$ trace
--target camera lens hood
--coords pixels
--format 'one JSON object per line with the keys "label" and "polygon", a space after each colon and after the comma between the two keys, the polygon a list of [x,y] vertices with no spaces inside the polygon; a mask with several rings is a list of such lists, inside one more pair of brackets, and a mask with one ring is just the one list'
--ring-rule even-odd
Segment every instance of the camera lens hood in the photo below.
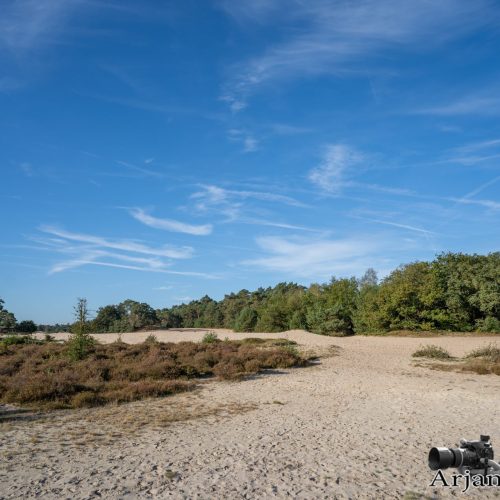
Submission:
{"label": "camera lens hood", "polygon": [[435,447],[430,450],[428,459],[428,463],[431,470],[445,469],[453,466],[456,467],[460,465],[461,459],[460,451],[444,447]]}

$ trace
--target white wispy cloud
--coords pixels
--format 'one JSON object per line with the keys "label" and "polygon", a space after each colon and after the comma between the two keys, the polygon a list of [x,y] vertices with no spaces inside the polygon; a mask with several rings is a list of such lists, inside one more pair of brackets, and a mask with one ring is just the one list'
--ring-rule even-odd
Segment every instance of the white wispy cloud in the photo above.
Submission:
{"label": "white wispy cloud", "polygon": [[400,223],[389,221],[378,219],[374,219],[363,217],[356,217],[370,222],[379,224],[391,226],[412,231],[428,235],[436,234],[432,231],[428,230],[418,227],[407,224]]}
{"label": "white wispy cloud", "polygon": [[8,0],[2,3],[0,21],[0,45],[14,52],[30,50],[55,41],[55,36],[60,30],[69,15],[84,2],[77,0],[73,1],[57,0],[24,0],[12,1]]}
{"label": "white wispy cloud", "polygon": [[261,237],[256,240],[259,247],[270,255],[261,258],[245,260],[242,264],[276,272],[285,273],[292,276],[328,278],[333,275],[359,274],[368,267],[373,266],[375,261],[374,254],[380,249],[381,243],[380,239],[349,238],[336,240],[305,241],[279,237]]}
{"label": "white wispy cloud", "polygon": [[228,130],[228,134],[229,140],[241,143],[243,147],[243,152],[248,153],[253,152],[258,150],[258,146],[259,142],[253,135],[243,130],[233,128]]}
{"label": "white wispy cloud", "polygon": [[471,155],[453,156],[442,161],[439,163],[457,163],[465,166],[469,166],[488,162],[492,160],[496,160],[500,158],[500,153],[496,154],[486,155]]}
{"label": "white wispy cloud", "polygon": [[257,150],[258,148],[258,142],[255,138],[251,136],[246,136],[248,137],[245,137],[243,142],[244,148],[244,152],[253,152]]}
{"label": "white wispy cloud", "polygon": [[382,193],[391,194],[396,196],[419,197],[419,195],[413,191],[409,189],[405,188],[398,188],[390,186],[386,186],[377,184],[364,183],[352,181],[349,181],[344,184],[350,187],[359,188],[365,190],[373,191]]}
{"label": "white wispy cloud", "polygon": [[473,142],[464,145],[456,148],[455,149],[456,152],[468,153],[469,152],[487,149],[493,148],[500,147],[500,139],[491,139]]}
{"label": "white wispy cloud", "polygon": [[283,0],[251,0],[249,1],[243,0],[236,2],[232,0],[220,0],[217,3],[220,8],[237,21],[245,23],[250,22],[262,23],[268,20],[270,16],[276,13],[284,4]]}
{"label": "white wispy cloud", "polygon": [[193,208],[198,212],[222,215],[226,219],[222,222],[265,226],[313,232],[321,232],[316,229],[294,224],[281,220],[270,220],[274,215],[270,214],[259,205],[255,206],[249,201],[260,201],[275,204],[281,204],[301,208],[309,208],[309,206],[298,200],[288,196],[275,193],[260,191],[226,189],[215,185],[200,185],[201,190],[192,194],[190,199],[195,200]]}
{"label": "white wispy cloud", "polygon": [[[173,8],[169,5],[159,5],[142,2],[136,5],[132,2],[118,2],[103,0],[3,0],[0,9],[0,49],[5,48],[16,53],[40,49],[47,45],[60,43],[62,37],[70,36],[92,36],[109,35],[111,30],[81,26],[81,20],[84,16],[96,13],[115,18],[118,14],[131,17],[135,20],[139,18],[156,23],[171,23]],[[78,16],[80,23],[69,28],[69,23]]]}
{"label": "white wispy cloud", "polygon": [[339,194],[346,182],[345,178],[348,170],[361,161],[363,157],[360,153],[345,145],[341,144],[331,144],[326,147],[321,163],[309,173],[309,180],[314,184],[324,191],[333,194]]}
{"label": "white wispy cloud", "polygon": [[304,2],[300,0],[257,2],[253,0],[242,0],[237,2],[221,2],[221,7],[235,19],[245,26],[252,22],[273,24],[274,28],[283,34],[280,42],[269,44],[262,54],[247,61],[238,63],[233,71],[233,76],[224,88],[223,97],[234,111],[244,108],[249,95],[263,85],[274,80],[288,80],[325,74],[339,74],[347,72],[364,72],[370,63],[366,58],[371,57],[388,48],[416,48],[420,50],[432,47],[494,22],[498,17],[498,6],[490,0],[480,0],[473,2],[466,0],[445,0],[438,2],[402,2],[398,0],[365,0],[356,2],[316,0]]}
{"label": "white wispy cloud", "polygon": [[191,195],[191,199],[197,200],[196,205],[199,210],[205,210],[215,207],[221,207],[229,209],[229,212],[232,213],[241,207],[241,202],[245,200],[251,199],[275,203],[279,203],[296,207],[307,208],[306,204],[294,198],[288,196],[270,192],[243,190],[226,189],[219,186],[211,185],[200,185],[201,191],[196,192]]}
{"label": "white wispy cloud", "polygon": [[32,177],[35,175],[35,171],[32,166],[29,162],[22,162],[19,166],[20,169],[26,177]]}
{"label": "white wispy cloud", "polygon": [[259,218],[246,217],[242,217],[238,219],[239,223],[252,225],[272,227],[294,230],[310,232],[317,233],[322,233],[325,231],[314,228],[292,224],[282,222],[263,219]]}
{"label": "white wispy cloud", "polygon": [[116,163],[124,167],[129,170],[146,177],[154,177],[161,178],[166,177],[164,173],[153,170],[124,161],[120,160],[117,160]]}
{"label": "white wispy cloud", "polygon": [[192,225],[171,219],[157,218],[150,215],[147,212],[140,208],[137,208],[130,210],[130,214],[133,218],[146,225],[157,229],[194,235],[208,235],[212,233],[213,227],[211,224],[199,225]]}
{"label": "white wispy cloud", "polygon": [[290,136],[313,133],[313,130],[311,128],[298,126],[284,123],[274,123],[269,126],[272,132],[277,135]]}
{"label": "white wispy cloud", "polygon": [[114,239],[80,233],[75,233],[51,226],[42,226],[38,229],[48,236],[35,236],[30,238],[39,244],[39,249],[65,256],[64,260],[60,260],[51,266],[49,274],[58,273],[88,265],[176,275],[214,279],[218,276],[209,273],[172,269],[173,260],[192,258],[194,250],[190,247],[178,247],[168,246],[154,247],[135,240]]}
{"label": "white wispy cloud", "polygon": [[108,267],[138,271],[160,273],[184,276],[199,277],[209,279],[216,279],[216,276],[207,273],[191,272],[177,271],[168,269],[156,268],[151,268],[140,266],[127,265],[110,262],[97,261],[97,260],[74,259],[69,261],[60,263],[53,266],[49,274],[52,274],[68,270],[74,268],[86,265],[90,265]]}
{"label": "white wispy cloud", "polygon": [[456,163],[468,166],[469,165],[473,165],[490,162],[492,160],[498,160],[500,157],[500,139],[488,139],[469,143],[452,149],[447,153],[445,158],[439,162],[444,163]]}
{"label": "white wispy cloud", "polygon": [[459,198],[448,198],[458,204],[469,205],[477,205],[482,207],[487,208],[493,211],[500,211],[500,202],[498,201],[483,199]]}
{"label": "white wispy cloud", "polygon": [[477,96],[473,95],[463,97],[449,103],[426,107],[412,111],[416,114],[427,114],[441,116],[477,115],[496,115],[500,114],[500,97],[494,96]]}
{"label": "white wispy cloud", "polygon": [[497,176],[482,184],[472,190],[461,198],[462,200],[466,199],[470,199],[474,196],[475,196],[489,187],[495,184],[499,181],[500,181],[500,176]]}
{"label": "white wispy cloud", "polygon": [[190,247],[176,247],[167,245],[160,247],[151,247],[132,240],[114,240],[98,236],[81,233],[76,233],[68,231],[52,226],[42,225],[39,229],[43,232],[61,238],[60,242],[66,240],[90,245],[99,248],[105,248],[142,254],[151,255],[158,257],[165,257],[173,259],[184,259],[192,257],[194,250]]}

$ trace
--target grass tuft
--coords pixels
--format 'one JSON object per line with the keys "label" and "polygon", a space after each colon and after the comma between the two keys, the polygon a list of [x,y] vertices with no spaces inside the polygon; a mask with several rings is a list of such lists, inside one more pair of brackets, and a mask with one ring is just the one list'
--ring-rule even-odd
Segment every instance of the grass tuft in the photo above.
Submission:
{"label": "grass tuft", "polygon": [[[492,374],[500,375],[500,349],[495,345],[491,345],[474,350],[467,354],[456,363],[450,364],[437,363],[429,366],[430,368],[448,371],[454,371],[476,373],[481,375]],[[418,356],[438,359],[451,360],[451,357],[439,357],[439,355],[427,355],[421,354]],[[433,351],[437,346],[429,346],[413,354],[413,356],[425,349],[433,348]]]}
{"label": "grass tuft", "polygon": [[433,359],[447,360],[452,359],[452,356],[443,348],[439,346],[433,345],[427,345],[421,347],[411,355],[414,357],[421,357]]}
{"label": "grass tuft", "polygon": [[466,357],[467,359],[478,358],[484,358],[492,362],[500,362],[500,348],[495,345],[491,344],[485,347],[477,349],[467,354]]}
{"label": "grass tuft", "polygon": [[500,348],[495,345],[490,344],[489,346],[477,349],[469,353],[465,357],[465,362],[461,368],[462,371],[472,372],[480,374],[493,374],[500,375]]}

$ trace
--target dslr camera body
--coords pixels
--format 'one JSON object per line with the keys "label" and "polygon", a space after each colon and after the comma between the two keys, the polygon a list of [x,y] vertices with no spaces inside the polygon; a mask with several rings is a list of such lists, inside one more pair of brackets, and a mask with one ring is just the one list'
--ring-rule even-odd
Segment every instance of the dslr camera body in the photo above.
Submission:
{"label": "dslr camera body", "polygon": [[442,470],[451,467],[457,468],[461,474],[468,470],[472,474],[482,474],[486,475],[493,470],[498,470],[498,464],[493,461],[494,453],[489,436],[485,435],[481,435],[479,440],[471,440],[461,439],[458,448],[435,447],[430,450],[428,460],[429,466],[431,470]]}

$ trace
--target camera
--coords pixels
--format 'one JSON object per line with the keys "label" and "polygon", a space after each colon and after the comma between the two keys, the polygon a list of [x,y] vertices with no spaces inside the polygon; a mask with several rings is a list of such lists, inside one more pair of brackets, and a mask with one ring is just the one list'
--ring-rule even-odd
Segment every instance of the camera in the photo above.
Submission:
{"label": "camera", "polygon": [[486,472],[488,468],[488,461],[494,459],[494,452],[490,440],[490,436],[485,435],[481,435],[479,440],[470,440],[461,439],[459,448],[434,447],[429,451],[428,462],[431,470],[446,469],[450,467],[465,469],[482,469]]}

